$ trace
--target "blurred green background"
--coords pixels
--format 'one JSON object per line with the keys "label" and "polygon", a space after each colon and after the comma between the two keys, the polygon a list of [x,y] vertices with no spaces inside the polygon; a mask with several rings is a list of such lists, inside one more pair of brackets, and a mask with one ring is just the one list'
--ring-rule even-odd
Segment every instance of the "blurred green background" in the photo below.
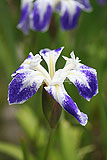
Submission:
{"label": "blurred green background", "polygon": [[[91,1],[93,12],[90,13],[82,12],[79,21],[78,26],[75,30],[63,32],[60,30],[59,17],[57,14],[53,14],[52,21],[48,32],[42,33],[32,31],[26,36],[20,31],[16,27],[18,23],[20,15],[20,1],[8,0],[1,0],[0,5],[0,160],[43,160],[49,135],[50,128],[48,123],[43,114],[41,101],[42,97],[41,88],[39,90],[32,98],[22,105],[15,105],[9,106],[7,101],[8,85],[11,80],[11,75],[19,66],[28,55],[31,50],[35,54],[39,52],[40,49],[46,48],[55,49],[63,46],[65,47],[62,53],[62,55],[68,56],[73,49],[76,55],[81,59],[82,63],[96,69],[98,73],[98,78],[99,94],[92,98],[90,102],[88,102],[78,94],[77,88],[72,85],[74,84],[65,83],[65,87],[68,93],[77,104],[80,110],[87,114],[89,118],[88,124],[84,127],[81,126],[74,117],[63,111],[57,127],[54,131],[48,157],[49,160],[107,160],[107,6],[99,6],[95,1]],[[58,69],[63,67],[65,63],[61,55],[55,67]]]}

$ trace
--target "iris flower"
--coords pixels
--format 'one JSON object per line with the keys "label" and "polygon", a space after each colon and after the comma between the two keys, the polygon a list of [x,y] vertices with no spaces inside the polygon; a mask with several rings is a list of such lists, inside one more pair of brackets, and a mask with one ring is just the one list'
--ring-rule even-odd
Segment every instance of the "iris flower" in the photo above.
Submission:
{"label": "iris flower", "polygon": [[107,5],[107,0],[97,0],[97,2],[101,5]]}
{"label": "iris flower", "polygon": [[87,11],[88,12],[92,10],[91,6],[89,2],[89,0],[35,0],[37,1],[29,0],[22,0],[21,9],[21,17],[18,26],[18,28],[22,30],[25,34],[28,33],[29,29],[30,28],[34,30],[41,31],[46,31],[48,30],[52,15],[53,12],[55,12],[59,13],[60,17],[60,22],[62,30],[67,30],[75,28],[77,25],[78,20],[81,10]]}
{"label": "iris flower", "polygon": [[[73,102],[72,98],[68,95],[64,87],[64,82],[66,78],[76,86],[78,90],[80,95],[84,97],[88,101],[94,96],[98,93],[97,75],[96,70],[81,63],[78,57],[75,58],[74,52],[71,52],[70,56],[72,56],[70,58],[63,56],[64,60],[65,59],[66,63],[63,69],[58,69],[60,70],[55,71],[55,66],[56,62],[62,51],[63,47],[61,47],[61,48],[53,50],[48,49],[44,49],[40,51],[40,54],[36,54],[35,56],[30,52],[28,57],[12,75],[13,79],[9,85],[8,96],[9,105],[10,104],[19,104],[23,103],[33,96],[38,90],[40,86],[44,83],[46,84],[44,88],[54,99],[55,101],[61,105],[63,109],[72,115],[78,120],[81,125],[85,126],[87,122],[88,118],[87,115],[80,111],[75,102]],[[44,67],[40,64],[42,60],[41,58],[42,56],[46,63],[47,64],[49,73],[47,71]]]}

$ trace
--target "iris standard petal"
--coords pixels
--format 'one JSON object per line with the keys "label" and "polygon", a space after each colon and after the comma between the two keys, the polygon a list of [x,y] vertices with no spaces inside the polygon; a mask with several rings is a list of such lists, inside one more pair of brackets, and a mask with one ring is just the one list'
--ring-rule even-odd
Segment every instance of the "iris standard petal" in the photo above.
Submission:
{"label": "iris standard petal", "polygon": [[34,8],[32,12],[32,21],[33,19],[32,29],[40,31],[46,31],[48,29],[50,22],[52,14],[53,9],[52,4],[53,3],[49,0],[36,0],[36,2],[34,4]]}
{"label": "iris standard petal", "polygon": [[97,78],[97,74],[96,70],[92,68],[82,64],[81,63],[77,70],[75,69],[70,71],[70,72],[67,77],[68,77],[68,78],[77,88],[79,92],[79,94],[89,101],[92,97],[93,96],[95,96],[98,92],[98,85]]}
{"label": "iris standard petal", "polygon": [[87,115],[81,112],[80,111],[77,106],[76,103],[74,103],[70,96],[69,96],[65,90],[63,85],[58,85],[54,86],[51,86],[45,87],[46,91],[61,105],[63,109],[72,115],[78,120],[81,125],[85,126],[87,123],[88,119]]}
{"label": "iris standard petal", "polygon": [[19,104],[23,103],[34,95],[37,91],[41,85],[44,79],[44,77],[40,72],[36,71],[31,71],[33,72],[26,72],[17,74],[13,79],[9,85],[8,94],[8,98],[9,104]]}
{"label": "iris standard petal", "polygon": [[63,47],[53,50],[46,49],[40,50],[40,54],[43,58],[47,64],[48,66],[49,73],[51,76],[51,78],[53,78],[55,71],[55,66],[56,62],[62,51],[64,47]]}
{"label": "iris standard petal", "polygon": [[57,7],[57,11],[58,11],[61,17],[60,19],[61,27],[63,30],[67,30],[75,28],[77,26],[79,15],[80,17],[81,8],[84,7],[80,4],[76,2],[78,1],[64,1],[66,0],[62,1],[59,5],[58,3],[59,7]]}
{"label": "iris standard petal", "polygon": [[18,26],[16,27],[21,30],[26,34],[28,33],[30,25],[29,12],[30,9],[29,6],[30,8],[29,3],[26,3],[22,6],[21,11],[21,15]]}

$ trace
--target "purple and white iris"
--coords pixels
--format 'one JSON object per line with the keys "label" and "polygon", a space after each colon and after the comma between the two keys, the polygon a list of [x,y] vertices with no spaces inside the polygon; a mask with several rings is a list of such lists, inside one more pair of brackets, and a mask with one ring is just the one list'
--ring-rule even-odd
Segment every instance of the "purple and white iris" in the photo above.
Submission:
{"label": "purple and white iris", "polygon": [[[29,55],[27,58],[20,66],[12,75],[13,79],[9,85],[8,96],[8,100],[10,105],[13,104],[19,104],[23,103],[33,96],[37,91],[42,84],[42,82],[46,84],[44,88],[56,101],[58,103],[62,106],[63,109],[72,115],[78,120],[81,125],[85,126],[87,122],[88,118],[86,114],[85,114],[79,110],[76,104],[67,93],[64,87],[64,82],[67,77],[78,89],[80,95],[84,97],[88,101],[94,96],[98,93],[97,74],[96,70],[81,63],[80,62],[79,57],[75,58],[74,52],[70,53],[71,58],[68,58],[64,56],[63,57],[66,61],[66,63],[63,69],[58,69],[60,70],[55,71],[55,66],[56,62],[62,51],[64,47],[61,47],[61,48],[53,50],[48,49],[44,49],[40,51],[40,54],[36,54],[34,57],[32,53],[29,53]],[[48,71],[40,64],[42,60],[41,57],[44,59],[48,67]]]}
{"label": "purple and white iris", "polygon": [[97,2],[101,5],[107,5],[107,0],[97,0]]}
{"label": "purple and white iris", "polygon": [[31,20],[30,16],[33,6],[33,0],[22,0],[21,3],[21,15],[19,23],[17,27],[19,29],[20,29],[26,34],[28,33],[30,26],[30,22],[31,24],[30,20],[31,22],[30,18]]}
{"label": "purple and white iris", "polygon": [[92,10],[89,0],[35,0],[37,1],[29,0],[22,0],[21,11],[21,17],[18,26],[19,30],[20,28],[24,33],[28,33],[28,32],[30,28],[34,30],[41,31],[43,32],[48,30],[52,15],[53,12],[55,12],[59,13],[60,17],[60,21],[61,27],[63,30],[67,30],[75,28],[77,25],[78,19],[82,10],[83,10],[88,12]]}

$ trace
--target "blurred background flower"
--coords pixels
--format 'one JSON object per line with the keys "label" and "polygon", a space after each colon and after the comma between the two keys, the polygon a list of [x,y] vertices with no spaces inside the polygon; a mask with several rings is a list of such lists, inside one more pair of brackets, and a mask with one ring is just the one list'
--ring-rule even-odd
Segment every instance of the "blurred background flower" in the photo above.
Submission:
{"label": "blurred background flower", "polygon": [[107,0],[97,0],[97,2],[101,5],[107,5]]}
{"label": "blurred background flower", "polygon": [[[78,93],[77,89],[72,84],[64,83],[66,90],[76,103],[79,104],[79,108],[84,112],[88,113],[89,121],[87,126],[85,127],[80,126],[78,122],[67,113],[62,112],[61,119],[58,124],[57,128],[53,135],[52,142],[48,158],[52,160],[94,160],[92,159],[102,160],[107,158],[107,131],[106,127],[107,121],[107,84],[106,86],[107,78],[107,35],[106,4],[102,7],[95,1],[91,1],[93,11],[89,14],[82,12],[77,28],[74,30],[62,32],[59,25],[59,14],[53,13],[53,14],[48,31],[43,33],[37,32],[30,30],[29,35],[26,36],[16,28],[20,15],[20,1],[8,0],[3,0],[0,4],[0,160],[17,160],[37,159],[42,160],[44,156],[45,151],[49,134],[49,125],[43,114],[41,100],[42,88],[38,89],[38,94],[36,94],[24,104],[20,105],[9,106],[7,101],[8,85],[11,80],[10,76],[18,67],[31,50],[35,54],[39,52],[40,49],[47,48],[53,49],[61,46],[65,46],[63,54],[68,57],[71,50],[73,50],[77,53],[83,64],[85,64],[96,69],[98,73],[99,94],[89,102],[85,101]],[[57,69],[61,68],[65,65],[65,61],[60,57],[56,64]],[[45,63],[42,62],[43,67],[47,67]]]}
{"label": "blurred background flower", "polygon": [[89,0],[51,0],[37,0],[33,2],[33,0],[21,0],[21,17],[18,26],[19,30],[20,29],[26,34],[28,33],[30,28],[37,31],[41,31],[43,32],[48,30],[52,18],[52,14],[54,11],[59,13],[60,17],[60,21],[62,30],[67,30],[74,29],[77,25],[81,10],[83,10],[87,12],[89,12],[92,10]]}

